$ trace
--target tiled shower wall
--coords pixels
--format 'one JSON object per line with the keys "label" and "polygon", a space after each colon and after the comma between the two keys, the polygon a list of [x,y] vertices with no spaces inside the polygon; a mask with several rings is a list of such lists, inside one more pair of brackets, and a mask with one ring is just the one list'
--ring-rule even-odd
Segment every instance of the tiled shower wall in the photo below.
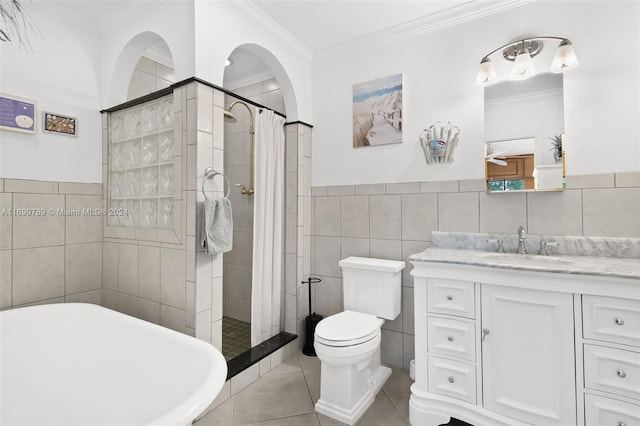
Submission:
{"label": "tiled shower wall", "polygon": [[308,314],[308,297],[309,285],[301,282],[310,276],[312,259],[311,242],[312,229],[311,220],[311,174],[312,128],[304,123],[292,123],[285,126],[286,148],[285,170],[286,174],[285,183],[285,320],[284,330],[298,335],[297,344],[302,347],[305,341],[305,318]]}
{"label": "tiled shower wall", "polygon": [[[195,289],[194,283],[187,280],[188,270],[192,272],[195,266],[189,264],[187,253],[187,208],[188,200],[186,190],[187,174],[189,170],[187,163],[188,152],[185,133],[187,118],[183,94],[186,89],[182,87],[175,90],[173,97],[173,124],[174,128],[173,149],[174,166],[173,197],[173,228],[117,226],[111,225],[106,216],[103,221],[102,294],[103,306],[191,335],[195,335],[194,315],[189,310]],[[104,113],[103,119],[103,207],[107,209],[111,191],[109,170],[112,153],[109,141],[109,125],[108,114]],[[189,160],[194,163],[195,158]]]}
{"label": "tiled shower wall", "polygon": [[[198,337],[221,348],[222,288],[222,255],[212,256],[198,252],[202,203],[204,199],[202,188],[205,167],[213,167],[221,171],[223,160],[223,93],[195,82],[176,88],[173,92],[174,124],[174,195],[173,228],[142,228],[104,225],[103,272],[103,306]],[[103,138],[103,157],[104,205],[107,205],[109,186],[108,182],[109,152],[107,123],[105,119]],[[205,182],[205,191],[210,198],[222,194],[222,181],[218,179]]]}
{"label": "tiled shower wall", "polygon": [[224,189],[224,178],[217,176],[205,183],[204,168],[211,167],[222,172],[224,164],[224,93],[200,83],[191,83],[185,88],[187,120],[186,132],[188,159],[197,158],[195,166],[187,165],[188,217],[188,260],[192,257],[189,253],[195,249],[195,276],[191,277],[195,282],[194,304],[193,308],[195,323],[195,337],[210,342],[222,351],[223,268],[224,254],[212,256],[200,251],[200,235],[202,208],[205,198],[202,191],[203,183],[207,197],[212,198],[222,197]]}
{"label": "tiled shower wall", "polygon": [[0,308],[4,309],[32,304],[67,302],[81,302],[102,304],[102,216],[90,215],[86,208],[94,211],[102,207],[102,185],[45,181],[0,179]]}
{"label": "tiled shower wall", "polygon": [[[249,187],[250,132],[250,115],[243,105],[235,105],[232,112],[237,118],[237,123],[225,123],[225,154],[224,173],[228,176],[232,186],[229,198],[232,204],[234,227],[233,249],[224,256],[224,305],[223,309],[224,315],[250,323],[251,317],[253,217],[254,197],[241,194],[240,188],[233,185],[240,184]],[[234,93],[284,113],[284,105],[280,87],[275,79],[271,79],[234,89]],[[224,107],[228,108],[231,103],[239,99],[226,94]],[[247,104],[256,118],[257,112],[253,105]]]}
{"label": "tiled shower wall", "polygon": [[567,190],[563,192],[515,193],[486,194],[482,180],[472,180],[316,187],[312,187],[313,237],[314,263],[311,271],[322,278],[323,282],[315,287],[315,310],[325,316],[342,310],[342,275],[337,261],[351,255],[382,258],[407,261],[402,280],[402,314],[395,320],[385,322],[382,332],[382,360],[396,366],[407,368],[414,355],[413,282],[410,272],[411,267],[407,257],[431,246],[431,231],[479,232],[488,233],[512,233],[515,239],[518,226],[524,225],[528,233],[542,235],[604,236],[613,237],[640,237],[640,221],[637,215],[640,210],[640,172],[583,176],[568,176]]}
{"label": "tiled shower wall", "polygon": [[173,69],[142,55],[135,68],[129,84],[127,96],[127,100],[131,100],[162,89],[168,87],[175,82],[175,73]]}

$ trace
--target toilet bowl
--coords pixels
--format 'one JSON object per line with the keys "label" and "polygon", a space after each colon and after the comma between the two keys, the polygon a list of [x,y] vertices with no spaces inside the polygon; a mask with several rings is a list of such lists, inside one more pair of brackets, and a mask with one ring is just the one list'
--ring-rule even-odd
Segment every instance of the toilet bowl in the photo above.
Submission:
{"label": "toilet bowl", "polygon": [[380,355],[381,327],[386,319],[395,319],[400,312],[401,271],[404,267],[404,262],[376,259],[350,257],[339,262],[343,272],[343,291],[345,311],[325,318],[316,326],[314,347],[321,364],[321,395],[315,406],[316,411],[341,422],[351,425],[355,424],[374,401],[376,395],[391,374],[391,370],[381,365]]}

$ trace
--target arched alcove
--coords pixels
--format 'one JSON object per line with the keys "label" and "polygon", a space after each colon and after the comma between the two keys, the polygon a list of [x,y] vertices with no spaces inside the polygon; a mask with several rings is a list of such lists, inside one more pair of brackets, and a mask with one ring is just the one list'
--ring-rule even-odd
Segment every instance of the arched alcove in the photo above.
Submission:
{"label": "arched alcove", "polygon": [[[284,102],[285,110],[281,112],[294,117],[298,116],[298,109],[297,100],[290,77],[281,62],[268,50],[257,44],[250,43],[237,46],[228,56],[232,61],[234,56],[239,54],[246,58],[252,56],[256,59],[251,64],[251,66],[265,65],[262,69],[252,72],[245,72],[244,80],[249,83],[252,79],[254,83],[258,81],[261,74],[265,80],[269,78],[275,78],[281,90]],[[229,67],[225,68],[223,86],[228,89],[228,76],[235,66],[241,64],[233,64]]]}
{"label": "arched alcove", "polygon": [[137,65],[144,53],[157,46],[162,46],[162,50],[168,52],[168,56],[172,57],[170,48],[163,38],[155,32],[144,32],[135,36],[125,45],[117,59],[114,67],[109,92],[109,105],[115,105],[126,101],[131,80]]}
{"label": "arched alcove", "polygon": [[[266,295],[252,287],[259,281],[254,278],[255,259],[245,253],[252,253],[259,256],[260,245],[256,251],[253,245],[255,236],[259,233],[254,224],[260,221],[259,214],[254,208],[254,183],[258,196],[262,175],[254,176],[254,152],[258,152],[253,135],[253,125],[261,110],[257,105],[261,105],[282,114],[297,116],[297,103],[290,78],[280,61],[266,49],[254,44],[245,44],[235,48],[228,57],[231,63],[224,70],[223,87],[229,91],[225,97],[225,107],[234,118],[224,125],[224,173],[230,179],[232,187],[229,196],[234,213],[233,248],[223,259],[223,292],[222,350],[225,357],[231,358],[259,342],[265,326],[262,322],[264,318],[259,314],[266,305],[273,309],[271,316],[280,308],[280,331],[296,332],[296,297],[285,294],[285,288],[276,286],[270,290],[282,292],[279,308],[270,303]],[[276,172],[295,182],[298,162],[289,161],[289,174],[284,166]],[[274,261],[278,264],[278,256],[285,257],[284,248],[280,254],[272,251],[259,258],[258,264]],[[284,154],[286,158],[297,158],[297,140],[287,140],[285,150],[295,147],[294,151]],[[297,230],[297,215],[290,214],[284,219],[290,221],[288,228]],[[289,204],[297,204],[297,193],[288,195]],[[286,322],[286,300],[294,306],[289,308],[290,322]],[[295,138],[299,133],[295,127],[295,132],[288,132]],[[295,293],[297,287],[293,284],[291,292]],[[276,298],[276,292],[271,297]]]}

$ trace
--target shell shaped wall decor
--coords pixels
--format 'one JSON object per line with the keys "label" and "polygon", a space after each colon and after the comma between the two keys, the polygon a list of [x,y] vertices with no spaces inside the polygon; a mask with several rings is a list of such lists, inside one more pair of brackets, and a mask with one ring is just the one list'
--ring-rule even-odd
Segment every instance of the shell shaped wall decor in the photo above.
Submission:
{"label": "shell shaped wall decor", "polygon": [[424,152],[427,164],[443,163],[452,162],[454,151],[459,141],[460,130],[457,126],[453,125],[449,122],[442,122],[438,121],[430,126],[421,133],[420,138],[420,143]]}

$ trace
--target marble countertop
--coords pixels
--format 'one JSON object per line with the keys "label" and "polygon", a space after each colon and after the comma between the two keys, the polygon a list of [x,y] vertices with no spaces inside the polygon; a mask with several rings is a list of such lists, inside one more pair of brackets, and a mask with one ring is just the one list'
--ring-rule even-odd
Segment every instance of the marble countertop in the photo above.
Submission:
{"label": "marble countertop", "polygon": [[432,247],[422,252],[409,256],[410,260],[416,262],[430,262],[460,264],[512,269],[547,272],[590,275],[605,276],[623,278],[640,279],[640,259],[582,256],[550,256],[528,255],[471,250]]}

